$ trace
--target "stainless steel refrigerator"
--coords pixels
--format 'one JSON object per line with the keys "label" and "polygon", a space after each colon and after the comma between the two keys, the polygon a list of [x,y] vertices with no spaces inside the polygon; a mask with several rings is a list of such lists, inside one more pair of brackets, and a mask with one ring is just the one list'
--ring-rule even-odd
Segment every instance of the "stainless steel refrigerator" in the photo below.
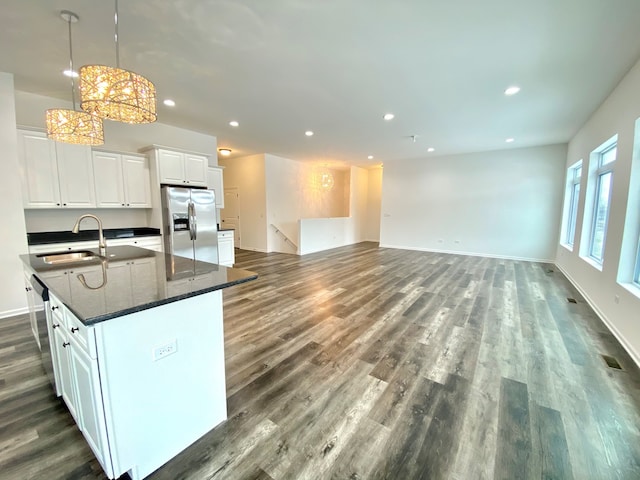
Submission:
{"label": "stainless steel refrigerator", "polygon": [[162,186],[163,231],[165,246],[165,253],[193,259],[210,263],[218,264],[217,222],[216,216],[215,195],[213,190],[164,186]]}

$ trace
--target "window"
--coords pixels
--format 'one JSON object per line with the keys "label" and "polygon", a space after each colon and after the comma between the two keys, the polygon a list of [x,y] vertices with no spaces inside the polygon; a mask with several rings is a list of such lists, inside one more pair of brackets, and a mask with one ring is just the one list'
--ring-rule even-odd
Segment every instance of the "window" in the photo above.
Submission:
{"label": "window", "polygon": [[582,160],[581,160],[568,169],[567,175],[568,181],[568,186],[566,196],[569,203],[568,213],[566,218],[565,231],[565,236],[564,240],[565,244],[573,247],[574,243],[577,217],[578,204],[580,193],[580,185],[582,170]]}
{"label": "window", "polygon": [[607,226],[609,214],[611,190],[613,178],[613,166],[616,158],[617,150],[617,145],[614,143],[609,145],[604,149],[597,153],[597,169],[595,173],[596,186],[594,207],[590,241],[589,257],[598,263],[602,265],[606,236]]}

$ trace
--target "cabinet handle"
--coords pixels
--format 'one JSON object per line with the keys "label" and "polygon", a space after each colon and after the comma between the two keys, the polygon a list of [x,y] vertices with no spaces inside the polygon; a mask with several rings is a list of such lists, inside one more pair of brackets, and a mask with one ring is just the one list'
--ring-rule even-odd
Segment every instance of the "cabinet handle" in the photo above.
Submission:
{"label": "cabinet handle", "polygon": [[52,306],[51,310],[54,311],[60,307],[57,306]]}
{"label": "cabinet handle", "polygon": [[64,202],[63,206],[67,206],[66,202],[65,204]]}
{"label": "cabinet handle", "polygon": [[53,324],[52,327],[54,329],[60,327],[60,324]]}
{"label": "cabinet handle", "polygon": [[60,206],[60,203],[56,203],[57,206]]}
{"label": "cabinet handle", "polygon": [[25,290],[28,292],[32,290],[33,289],[29,287],[25,287]]}
{"label": "cabinet handle", "polygon": [[68,342],[63,342],[62,346],[64,347],[62,348],[65,348],[71,344]]}
{"label": "cabinet handle", "polygon": [[125,206],[125,204],[123,203],[120,205]]}
{"label": "cabinet handle", "polygon": [[78,327],[72,327],[71,329],[71,333],[74,333],[80,330],[79,329]]}

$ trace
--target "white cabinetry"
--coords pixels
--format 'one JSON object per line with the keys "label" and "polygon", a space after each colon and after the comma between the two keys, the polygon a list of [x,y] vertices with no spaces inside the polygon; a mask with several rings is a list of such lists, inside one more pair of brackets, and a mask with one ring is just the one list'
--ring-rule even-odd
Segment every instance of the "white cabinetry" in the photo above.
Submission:
{"label": "white cabinetry", "polygon": [[167,184],[193,186],[207,186],[207,174],[208,158],[203,155],[194,154],[164,149],[156,149],[159,172],[159,179],[161,184]]}
{"label": "white cabinetry", "polygon": [[143,156],[101,151],[93,151],[93,167],[95,174],[95,184],[97,203],[97,207],[116,208],[152,208],[151,198],[149,160]]}
{"label": "white cabinetry", "polygon": [[225,266],[232,267],[235,262],[234,241],[234,233],[233,229],[228,231],[218,231],[218,253],[219,259],[218,264]]}
{"label": "white cabinetry", "polygon": [[107,440],[105,414],[102,399],[102,395],[95,342],[94,328],[85,326],[52,294],[52,314],[54,329],[54,338],[57,360],[55,367],[61,394],[69,410],[99,462],[109,477],[113,479],[113,469]]}
{"label": "white cabinetry", "polygon": [[34,295],[38,295],[33,291],[33,288],[30,282],[32,273],[25,268],[24,273],[25,288],[27,295],[27,299],[31,329],[38,347],[41,348],[40,341],[38,333],[37,318],[36,313],[36,303]]}
{"label": "white cabinetry", "polygon": [[216,208],[220,209],[224,208],[224,195],[223,172],[223,167],[209,167],[207,171],[207,188],[215,191],[215,198]]}
{"label": "white cabinetry", "polygon": [[91,160],[91,149],[87,146],[58,143],[48,139],[44,133],[39,132],[18,130],[18,152],[21,166],[23,193],[23,203],[25,208],[80,208],[95,207],[95,191],[93,181],[93,170]]}

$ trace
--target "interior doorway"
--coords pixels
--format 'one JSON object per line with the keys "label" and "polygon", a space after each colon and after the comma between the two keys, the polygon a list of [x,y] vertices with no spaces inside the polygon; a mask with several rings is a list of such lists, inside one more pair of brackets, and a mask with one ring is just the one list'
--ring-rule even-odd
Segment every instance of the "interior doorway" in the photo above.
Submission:
{"label": "interior doorway", "polygon": [[239,203],[239,194],[238,187],[228,187],[224,189],[224,208],[221,212],[222,228],[229,229],[234,229],[234,243],[237,248],[241,248],[240,239],[240,226]]}

